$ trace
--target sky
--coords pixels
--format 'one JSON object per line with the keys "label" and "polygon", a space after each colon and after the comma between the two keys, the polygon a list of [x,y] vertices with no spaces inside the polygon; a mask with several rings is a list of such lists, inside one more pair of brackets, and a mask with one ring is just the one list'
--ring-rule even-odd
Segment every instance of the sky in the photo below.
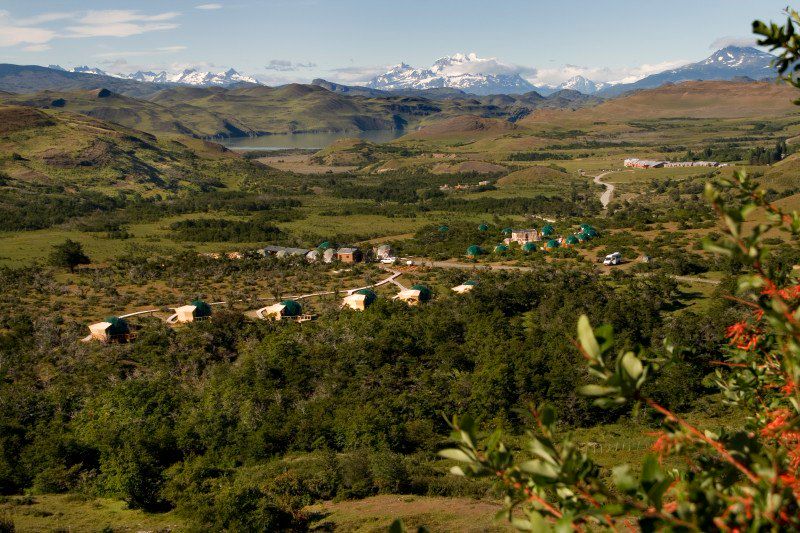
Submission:
{"label": "sky", "polygon": [[0,0],[0,63],[76,66],[96,66],[108,72],[129,73],[137,70],[174,71],[190,68],[219,71],[232,67],[270,85],[320,78],[357,85],[401,62],[417,67],[429,67],[436,59],[456,53],[474,53],[487,60],[482,67],[499,72],[516,72],[535,84],[556,84],[578,74],[597,81],[631,81],[647,75],[704,58],[727,44],[750,45],[756,41],[749,31],[754,19],[783,21],[787,0],[259,0],[101,0]]}

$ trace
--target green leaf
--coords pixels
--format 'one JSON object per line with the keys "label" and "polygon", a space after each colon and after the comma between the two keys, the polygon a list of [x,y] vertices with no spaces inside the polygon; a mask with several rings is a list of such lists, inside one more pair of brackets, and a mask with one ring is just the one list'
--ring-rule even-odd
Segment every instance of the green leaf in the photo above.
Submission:
{"label": "green leaf", "polygon": [[445,458],[457,461],[470,463],[474,462],[474,458],[473,458],[462,450],[454,448],[447,449],[439,450],[438,455]]}
{"label": "green leaf", "polygon": [[615,387],[604,386],[591,384],[589,385],[582,386],[579,390],[580,393],[586,396],[606,396],[611,394],[615,394],[619,392],[619,388]]}
{"label": "green leaf", "polygon": [[637,480],[631,472],[630,466],[626,464],[613,467],[612,476],[615,484],[622,492],[630,492],[635,490],[638,488],[639,484]]}
{"label": "green leaf", "polygon": [[600,348],[590,324],[587,315],[582,315],[578,321],[577,329],[579,341],[586,354],[593,359],[597,359],[600,354]]}
{"label": "green leaf", "polygon": [[519,467],[523,472],[548,479],[554,480],[558,477],[559,471],[555,465],[538,459],[527,461],[522,463]]}
{"label": "green leaf", "polygon": [[635,380],[638,380],[641,376],[643,371],[643,367],[641,361],[631,352],[627,352],[623,357],[621,362],[623,367],[629,376]]}

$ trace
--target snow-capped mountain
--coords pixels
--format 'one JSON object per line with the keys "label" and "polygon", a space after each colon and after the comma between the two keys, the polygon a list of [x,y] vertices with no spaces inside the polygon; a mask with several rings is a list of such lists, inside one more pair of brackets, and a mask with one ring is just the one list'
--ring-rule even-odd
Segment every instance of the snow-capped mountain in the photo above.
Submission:
{"label": "snow-capped mountain", "polygon": [[669,83],[697,80],[728,80],[744,77],[759,80],[776,77],[776,72],[771,64],[776,57],[752,47],[729,46],[715,52],[705,59],[701,61],[648,76],[633,83],[620,84],[600,90],[601,96],[615,96],[631,90],[653,88]]}
{"label": "snow-capped mountain", "polygon": [[459,89],[477,95],[502,94],[518,94],[534,90],[534,86],[519,75],[514,67],[502,64],[494,58],[488,59],[480,58],[475,54],[459,54],[438,59],[431,67],[424,69],[416,69],[404,63],[395,66],[385,73],[375,77],[366,84],[368,88],[385,90],[451,88]]}
{"label": "snow-capped mountain", "polygon": [[591,95],[611,85],[605,82],[596,82],[579,75],[577,75],[560,84],[553,89],[553,92],[566,89],[567,90],[574,90],[587,95]]}
{"label": "snow-capped mountain", "polygon": [[49,68],[62,71],[114,77],[149,83],[167,83],[198,86],[228,86],[243,83],[259,84],[257,80],[249,76],[243,75],[232,68],[225,71],[216,73],[194,69],[187,69],[174,73],[147,71],[139,71],[129,74],[108,73],[96,67],[80,66],[66,69],[58,65],[50,65]]}
{"label": "snow-capped mountain", "polygon": [[59,65],[49,65],[49,68],[66,72],[80,73],[98,75],[105,76],[114,75],[109,74],[102,70],[96,67],[82,66],[78,66],[70,68],[64,68]]}
{"label": "snow-capped mountain", "polygon": [[226,71],[217,73],[200,71],[195,69],[186,69],[181,72],[172,74],[161,73],[157,76],[165,75],[167,82],[179,84],[199,86],[227,86],[239,83],[247,83],[258,84],[257,80],[253,78],[239,73],[232,68]]}

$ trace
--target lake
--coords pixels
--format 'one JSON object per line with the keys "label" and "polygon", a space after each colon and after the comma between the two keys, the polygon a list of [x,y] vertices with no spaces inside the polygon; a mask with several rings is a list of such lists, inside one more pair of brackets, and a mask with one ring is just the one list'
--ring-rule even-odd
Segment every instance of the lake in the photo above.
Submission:
{"label": "lake", "polygon": [[225,139],[217,142],[233,150],[271,150],[294,149],[322,149],[343,138],[358,138],[378,144],[391,141],[403,135],[407,131],[399,130],[370,130],[358,132],[340,132],[281,134]]}

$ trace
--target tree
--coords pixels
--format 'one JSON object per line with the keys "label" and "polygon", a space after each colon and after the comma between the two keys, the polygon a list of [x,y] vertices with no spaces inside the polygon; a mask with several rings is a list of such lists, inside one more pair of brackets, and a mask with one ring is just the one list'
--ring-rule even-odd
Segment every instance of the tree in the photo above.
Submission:
{"label": "tree", "polygon": [[[645,351],[616,351],[611,326],[593,329],[585,315],[578,320],[576,345],[595,381],[580,388],[583,395],[595,398],[594,404],[606,410],[626,405],[645,410],[662,423],[651,452],[637,469],[625,464],[616,465],[609,476],[568,436],[559,439],[555,429],[556,411],[547,405],[531,406],[528,454],[520,459],[505,446],[499,431],[482,441],[471,417],[454,417],[452,421],[454,447],[440,452],[443,457],[460,463],[451,470],[456,475],[493,478],[506,496],[505,516],[518,530],[559,531],[629,528],[635,524],[643,531],[773,531],[800,530],[800,272],[770,268],[770,252],[762,236],[777,228],[794,237],[800,235],[800,212],[787,213],[769,203],[763,190],[742,171],[731,178],[706,185],[706,196],[728,229],[724,238],[704,242],[706,249],[741,263],[745,273],[738,278],[736,303],[749,313],[726,329],[729,346],[719,354],[714,381],[726,400],[748,414],[741,428],[716,432],[693,425],[657,401],[645,385],[655,375],[681,361],[681,349],[666,343],[668,357],[659,360]],[[776,64],[784,78],[800,89],[800,43],[794,27],[800,24],[800,14],[791,9],[785,26],[755,22],[753,31],[766,37],[758,43],[783,50]],[[745,231],[744,220],[757,208],[766,213],[767,222]],[[686,468],[668,470],[661,465],[666,456],[676,456]]]}
{"label": "tree", "polygon": [[89,257],[85,254],[81,243],[67,239],[62,243],[53,246],[49,259],[52,266],[68,268],[72,273],[76,266],[90,263]]}

